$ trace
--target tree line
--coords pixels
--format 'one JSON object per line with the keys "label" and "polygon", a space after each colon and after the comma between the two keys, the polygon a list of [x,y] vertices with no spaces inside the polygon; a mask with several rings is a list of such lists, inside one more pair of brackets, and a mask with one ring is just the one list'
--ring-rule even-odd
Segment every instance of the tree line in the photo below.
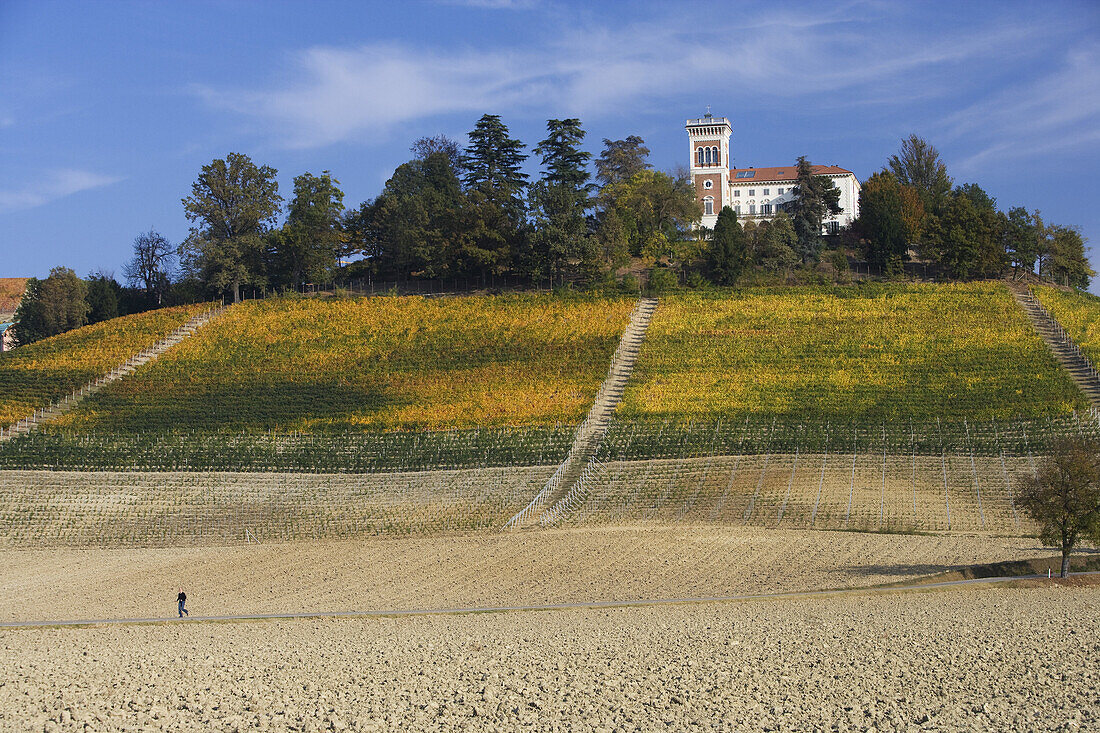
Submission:
{"label": "tree line", "polygon": [[996,200],[974,182],[955,186],[935,147],[914,134],[904,140],[899,152],[888,159],[886,166],[863,183],[860,196],[860,214],[852,230],[865,259],[882,267],[887,274],[900,272],[912,253],[940,266],[947,276],[958,279],[1004,276],[1008,271],[1016,278],[1033,273],[1062,285],[1085,289],[1094,273],[1086,257],[1086,240],[1076,227],[1045,223],[1040,212],[1016,206],[1005,212],[998,210]]}

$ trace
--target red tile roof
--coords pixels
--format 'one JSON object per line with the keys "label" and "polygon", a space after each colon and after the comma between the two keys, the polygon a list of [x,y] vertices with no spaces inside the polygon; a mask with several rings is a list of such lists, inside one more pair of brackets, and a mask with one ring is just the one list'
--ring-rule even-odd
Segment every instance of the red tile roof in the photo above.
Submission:
{"label": "red tile roof", "polygon": [[[793,181],[797,179],[797,166],[792,165],[783,167],[743,168],[731,169],[730,174],[731,182],[762,182]],[[814,175],[844,175],[853,173],[848,170],[835,166],[811,165]],[[737,178],[737,173],[746,173],[751,172],[755,175]]]}

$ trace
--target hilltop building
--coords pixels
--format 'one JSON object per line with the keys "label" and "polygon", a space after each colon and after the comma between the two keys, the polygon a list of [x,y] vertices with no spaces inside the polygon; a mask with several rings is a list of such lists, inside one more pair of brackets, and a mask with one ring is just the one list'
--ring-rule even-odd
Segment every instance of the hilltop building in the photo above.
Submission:
{"label": "hilltop building", "polygon": [[[730,206],[738,215],[738,219],[769,219],[795,199],[792,190],[798,181],[796,165],[758,168],[729,168],[732,128],[728,118],[715,118],[708,112],[703,118],[687,119],[685,128],[689,138],[690,169],[693,184],[704,211],[701,224],[712,229],[723,206]],[[853,172],[836,166],[812,165],[814,175],[830,177],[840,192],[841,214],[826,218],[823,230],[834,233],[858,217],[860,183]]]}

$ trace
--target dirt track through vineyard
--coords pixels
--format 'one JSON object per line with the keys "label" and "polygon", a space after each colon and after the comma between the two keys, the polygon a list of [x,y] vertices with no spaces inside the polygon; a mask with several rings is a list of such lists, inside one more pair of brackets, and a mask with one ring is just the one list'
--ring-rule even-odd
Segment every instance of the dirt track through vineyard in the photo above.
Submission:
{"label": "dirt track through vineyard", "polygon": [[0,620],[15,621],[167,616],[173,613],[177,588],[186,588],[195,615],[217,615],[520,605],[752,594],[863,586],[902,581],[964,565],[1050,556],[1034,539],[959,535],[919,536],[711,526],[610,526],[499,534],[321,541],[221,547],[126,549],[54,549],[6,551],[0,571]]}

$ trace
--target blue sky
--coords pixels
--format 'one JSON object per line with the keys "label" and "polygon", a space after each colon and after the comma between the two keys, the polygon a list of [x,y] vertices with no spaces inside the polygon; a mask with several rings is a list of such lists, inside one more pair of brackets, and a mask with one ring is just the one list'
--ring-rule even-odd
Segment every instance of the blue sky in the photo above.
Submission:
{"label": "blue sky", "polygon": [[669,169],[688,162],[684,120],[711,110],[733,121],[733,162],[739,166],[789,165],[798,155],[853,170],[864,181],[913,131],[937,145],[956,183],[976,181],[1005,208],[1017,205],[1040,210],[1049,222],[1078,225],[1100,251],[1097,170],[1100,166],[1100,4],[1093,2],[809,3],[644,3],[477,0],[382,2],[65,2],[0,0],[0,276],[43,275],[54,265],[68,265],[82,275],[101,268],[120,275],[135,236],[153,226],[177,243],[189,229],[180,204],[203,164],[232,151],[277,168],[284,196],[299,173],[332,170],[352,206],[377,194],[416,137],[442,133],[462,141],[482,112],[501,114],[515,136],[531,146],[543,137],[546,118],[577,116],[588,130],[588,150],[598,154],[601,138],[644,137],[656,168]]}

